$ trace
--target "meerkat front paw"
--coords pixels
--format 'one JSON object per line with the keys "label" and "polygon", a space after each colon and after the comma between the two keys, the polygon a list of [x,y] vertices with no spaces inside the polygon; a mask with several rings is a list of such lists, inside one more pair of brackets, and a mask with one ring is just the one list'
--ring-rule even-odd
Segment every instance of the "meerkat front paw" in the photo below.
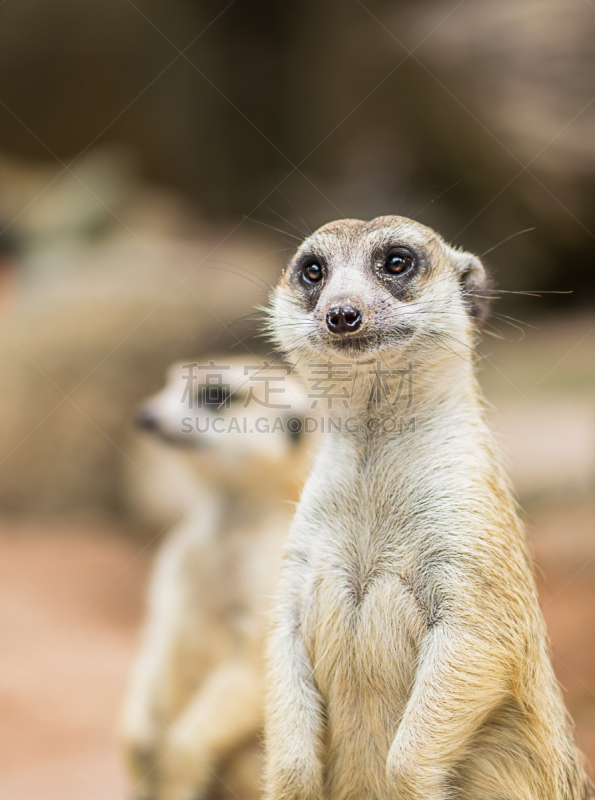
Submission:
{"label": "meerkat front paw", "polygon": [[197,751],[197,747],[192,747],[181,739],[170,736],[166,748],[167,752],[161,763],[161,782],[159,794],[159,800],[201,800],[205,797],[212,782],[216,780],[217,774],[215,767],[206,753]]}
{"label": "meerkat front paw", "polygon": [[401,752],[391,750],[387,761],[386,774],[391,786],[399,800],[447,800],[449,796],[446,777],[443,770],[431,764],[428,760],[411,756],[407,757]]}
{"label": "meerkat front paw", "polygon": [[125,747],[125,753],[133,783],[130,793],[132,800],[158,800],[158,783],[157,768],[158,758],[154,747],[146,744],[132,743],[127,743]]}
{"label": "meerkat front paw", "polygon": [[285,766],[277,765],[273,766],[269,761],[269,771],[266,790],[264,796],[264,800],[322,800],[321,780],[319,770],[310,765],[302,763],[285,764]]}

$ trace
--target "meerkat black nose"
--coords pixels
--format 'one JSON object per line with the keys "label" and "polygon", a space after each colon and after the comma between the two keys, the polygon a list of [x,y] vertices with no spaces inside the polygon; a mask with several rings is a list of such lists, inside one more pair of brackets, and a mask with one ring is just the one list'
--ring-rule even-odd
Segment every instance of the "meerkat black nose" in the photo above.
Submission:
{"label": "meerkat black nose", "polygon": [[362,314],[360,310],[349,305],[330,308],[326,317],[327,327],[332,333],[343,334],[357,331],[361,325],[362,321]]}
{"label": "meerkat black nose", "polygon": [[140,428],[145,430],[152,431],[157,430],[158,426],[157,420],[149,409],[144,406],[140,406],[136,412],[134,419],[135,424]]}

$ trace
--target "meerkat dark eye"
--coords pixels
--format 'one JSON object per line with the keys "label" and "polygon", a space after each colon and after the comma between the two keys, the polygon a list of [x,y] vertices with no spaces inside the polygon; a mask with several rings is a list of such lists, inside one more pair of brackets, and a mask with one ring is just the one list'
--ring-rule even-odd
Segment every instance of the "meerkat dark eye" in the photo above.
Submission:
{"label": "meerkat dark eye", "polygon": [[316,262],[309,262],[302,267],[301,271],[301,275],[304,281],[308,284],[314,284],[320,282],[323,276],[323,271],[321,265]]}
{"label": "meerkat dark eye", "polygon": [[401,275],[411,270],[415,265],[415,258],[411,252],[402,248],[390,250],[383,265],[384,271],[390,275]]}
{"label": "meerkat dark eye", "polygon": [[231,401],[232,395],[228,386],[220,384],[212,384],[203,386],[199,389],[197,397],[198,408],[220,409],[223,406],[227,407]]}

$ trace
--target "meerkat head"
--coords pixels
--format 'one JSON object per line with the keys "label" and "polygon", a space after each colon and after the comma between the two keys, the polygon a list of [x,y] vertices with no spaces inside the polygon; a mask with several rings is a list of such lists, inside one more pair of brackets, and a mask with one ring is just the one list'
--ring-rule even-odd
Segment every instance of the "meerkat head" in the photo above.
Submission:
{"label": "meerkat head", "polygon": [[244,359],[221,356],[202,363],[178,363],[169,368],[164,388],[141,404],[137,410],[136,421],[140,428],[180,451],[198,473],[212,474],[214,470],[225,470],[227,476],[253,474],[261,474],[265,471],[289,469],[303,448],[303,416],[305,412],[305,396],[298,383],[289,375],[286,367],[265,364],[251,357]]}
{"label": "meerkat head", "polygon": [[480,292],[488,284],[484,267],[477,257],[449,246],[431,229],[404,217],[384,216],[368,222],[348,219],[330,223],[317,230],[301,244],[282,276],[273,294],[269,318],[270,330],[283,351],[291,358],[330,357],[363,363],[379,357],[397,357],[415,345],[421,350],[442,343],[448,349],[456,338],[468,345],[474,328],[487,312],[487,300]]}

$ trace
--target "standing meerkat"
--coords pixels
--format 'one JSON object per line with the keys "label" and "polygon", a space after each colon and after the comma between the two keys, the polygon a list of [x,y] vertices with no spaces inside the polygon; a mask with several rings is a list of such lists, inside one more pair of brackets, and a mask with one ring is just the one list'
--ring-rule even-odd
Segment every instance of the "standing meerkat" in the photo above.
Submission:
{"label": "standing meerkat", "polygon": [[[263,717],[262,679],[264,634],[271,607],[283,542],[309,461],[306,438],[300,435],[303,397],[299,386],[279,367],[266,368],[255,359],[223,358],[206,366],[174,364],[163,390],[140,406],[137,422],[154,438],[157,458],[170,450],[166,466],[173,478],[153,468],[153,492],[185,477],[187,497],[178,521],[167,533],[155,561],[141,646],[135,663],[123,713],[122,732],[132,785],[130,795],[137,800],[256,800],[260,796],[261,748],[259,740]],[[151,462],[146,451],[142,464],[151,471]]]}
{"label": "standing meerkat", "polygon": [[[267,800],[574,800],[588,800],[592,795],[552,668],[522,523],[484,415],[472,361],[476,324],[486,310],[486,275],[479,258],[448,246],[433,230],[403,217],[385,216],[370,221],[342,220],[323,226],[300,245],[273,294],[269,326],[280,347],[310,380],[324,366],[339,399],[329,411],[328,431],[303,493],[286,546],[276,614],[269,645],[268,696],[265,729],[267,753]],[[413,375],[413,390],[403,397],[403,376]]]}

